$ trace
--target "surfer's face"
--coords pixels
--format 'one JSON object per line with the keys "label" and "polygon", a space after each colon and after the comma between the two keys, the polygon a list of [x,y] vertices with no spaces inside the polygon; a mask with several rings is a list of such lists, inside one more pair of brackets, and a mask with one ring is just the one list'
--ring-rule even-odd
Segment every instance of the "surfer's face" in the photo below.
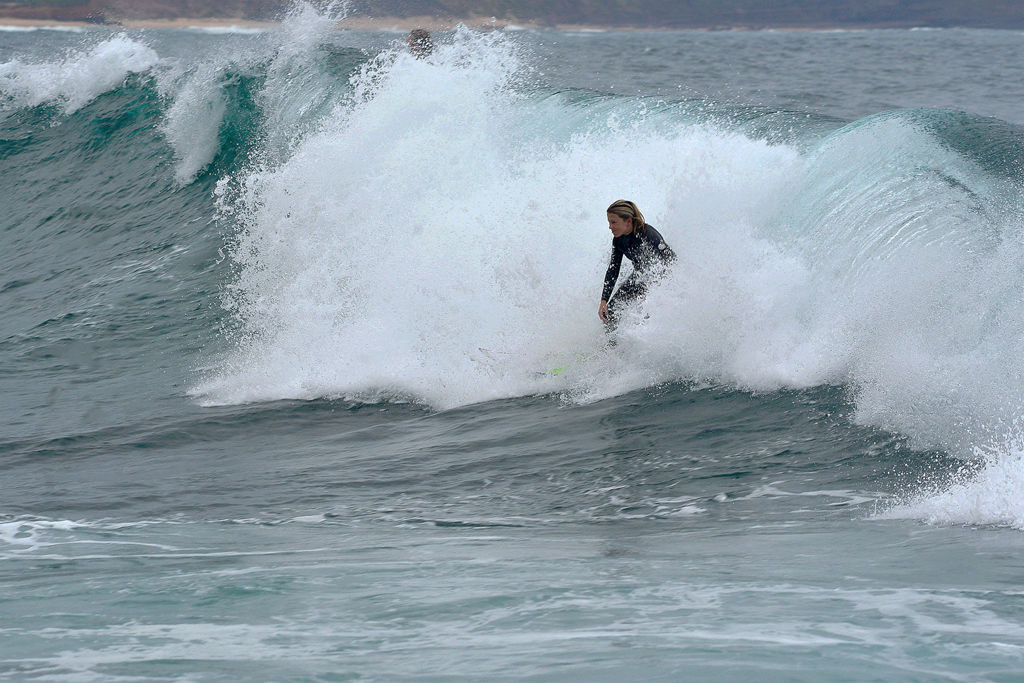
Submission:
{"label": "surfer's face", "polygon": [[609,227],[614,237],[618,237],[631,233],[633,228],[632,223],[632,219],[626,219],[612,213],[608,213],[607,216]]}

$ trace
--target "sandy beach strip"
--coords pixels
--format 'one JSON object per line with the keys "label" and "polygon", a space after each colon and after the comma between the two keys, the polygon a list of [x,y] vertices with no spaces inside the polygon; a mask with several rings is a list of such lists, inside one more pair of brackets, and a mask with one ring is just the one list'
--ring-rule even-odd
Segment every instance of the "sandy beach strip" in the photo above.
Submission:
{"label": "sandy beach strip", "polygon": [[[260,21],[234,17],[203,18],[187,17],[156,19],[129,19],[113,20],[108,23],[97,23],[82,21],[69,21],[42,19],[31,19],[0,16],[0,26],[23,28],[93,27],[139,29],[197,29],[237,28],[271,30],[280,27],[280,21]],[[414,28],[424,28],[430,30],[451,30],[461,23],[473,28],[505,28],[512,22],[499,22],[492,19],[471,18],[456,20],[445,20],[432,17],[390,17],[376,18],[357,16],[340,20],[337,25],[341,29],[393,31],[408,31]]]}

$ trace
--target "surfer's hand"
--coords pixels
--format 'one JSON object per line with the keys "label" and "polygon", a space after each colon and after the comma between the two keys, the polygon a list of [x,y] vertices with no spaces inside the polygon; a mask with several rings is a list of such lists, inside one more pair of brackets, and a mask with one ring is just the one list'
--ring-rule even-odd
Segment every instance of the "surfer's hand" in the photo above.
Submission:
{"label": "surfer's hand", "polygon": [[607,323],[609,321],[608,302],[604,300],[601,300],[598,313],[599,317],[602,321]]}

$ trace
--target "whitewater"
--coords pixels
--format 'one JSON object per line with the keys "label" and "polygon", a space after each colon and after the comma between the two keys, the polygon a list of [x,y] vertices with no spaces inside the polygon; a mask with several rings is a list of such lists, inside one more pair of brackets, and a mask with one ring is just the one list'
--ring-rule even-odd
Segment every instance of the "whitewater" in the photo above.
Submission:
{"label": "whitewater", "polygon": [[[1014,31],[652,32],[457,29],[436,34],[436,49],[423,60],[407,53],[400,32],[337,30],[338,14],[297,3],[276,30],[0,30],[0,183],[3,259],[0,365],[0,579],[7,588],[0,613],[0,674],[28,680],[742,679],[1013,679],[1024,666],[1024,608],[1016,582],[1024,549],[1024,120],[1018,72],[1024,36]],[[609,343],[596,311],[611,241],[603,209],[618,197],[634,200],[680,256]]]}

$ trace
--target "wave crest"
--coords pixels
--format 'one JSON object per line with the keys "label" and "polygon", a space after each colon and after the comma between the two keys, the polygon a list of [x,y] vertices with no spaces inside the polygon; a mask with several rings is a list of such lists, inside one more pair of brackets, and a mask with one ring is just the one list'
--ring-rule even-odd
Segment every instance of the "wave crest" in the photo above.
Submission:
{"label": "wave crest", "polygon": [[5,108],[31,107],[46,104],[58,107],[66,114],[72,114],[99,96],[121,85],[130,74],[146,72],[158,63],[159,59],[155,51],[145,44],[123,35],[117,35],[102,41],[90,49],[70,53],[57,62],[27,63],[17,59],[0,64],[0,90]]}

